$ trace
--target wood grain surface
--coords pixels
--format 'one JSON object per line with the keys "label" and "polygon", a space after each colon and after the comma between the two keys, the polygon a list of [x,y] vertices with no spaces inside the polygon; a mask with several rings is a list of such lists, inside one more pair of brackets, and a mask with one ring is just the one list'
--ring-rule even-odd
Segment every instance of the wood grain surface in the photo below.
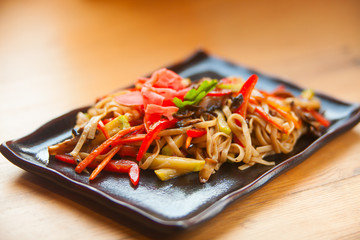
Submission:
{"label": "wood grain surface", "polygon": [[[94,98],[131,83],[139,76],[147,74],[161,67],[181,60],[199,48],[203,48],[216,55],[260,70],[264,72],[282,76],[302,86],[313,88],[346,101],[360,103],[360,1],[355,1],[187,1],[112,1],[80,0],[76,1],[2,0],[0,7],[0,142],[21,137],[31,132],[44,123],[74,108],[92,103]],[[277,178],[250,196],[229,206],[220,214],[195,230],[168,237],[175,239],[360,239],[360,126],[356,126],[321,149],[303,163]],[[18,168],[0,156],[0,239],[147,239],[155,236],[139,228],[111,219],[96,209],[90,209],[83,198],[77,197],[57,186]]]}

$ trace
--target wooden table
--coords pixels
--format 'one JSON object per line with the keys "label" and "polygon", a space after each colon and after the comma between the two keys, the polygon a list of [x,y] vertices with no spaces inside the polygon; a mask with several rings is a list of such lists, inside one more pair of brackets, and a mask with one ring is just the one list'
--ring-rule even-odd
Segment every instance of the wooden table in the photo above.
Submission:
{"label": "wooden table", "polygon": [[[0,110],[1,114],[0,135],[1,142],[26,135],[47,121],[74,108],[92,103],[95,97],[131,83],[138,77],[168,64],[181,60],[200,47],[227,59],[273,74],[283,76],[302,86],[313,88],[347,101],[360,102],[360,1],[321,1],[313,2],[265,1],[254,3],[247,3],[240,1],[186,1],[168,3],[160,1],[0,1]],[[220,214],[196,230],[171,237],[177,239],[360,239],[360,125],[323,147],[300,165],[277,178],[255,193],[244,199],[233,204]],[[0,239],[146,239],[150,236],[111,219],[72,200],[72,195],[58,187],[11,164],[0,155]]]}

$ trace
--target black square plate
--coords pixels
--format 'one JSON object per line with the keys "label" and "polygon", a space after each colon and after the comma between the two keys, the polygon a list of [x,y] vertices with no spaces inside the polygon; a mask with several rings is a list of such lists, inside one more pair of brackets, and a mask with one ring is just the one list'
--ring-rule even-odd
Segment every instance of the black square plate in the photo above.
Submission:
{"label": "black square plate", "polygon": [[[302,162],[313,153],[328,142],[356,125],[360,118],[360,108],[358,104],[345,103],[332,97],[317,93],[322,102],[322,107],[325,111],[325,115],[332,123],[326,133],[319,138],[303,137],[299,140],[293,152],[287,155],[280,154],[270,157],[276,162],[275,166],[264,166],[259,164],[244,171],[240,171],[232,164],[224,164],[218,173],[212,176],[206,184],[199,183],[197,174],[190,174],[165,182],[160,182],[152,171],[142,171],[138,187],[134,188],[126,175],[105,173],[90,183],[86,174],[76,174],[73,167],[48,157],[47,147],[70,137],[77,112],[86,110],[86,108],[76,109],[47,123],[31,134],[20,139],[6,142],[1,145],[1,153],[14,164],[28,171],[46,178],[64,187],[91,199],[110,210],[134,221],[163,232],[172,232],[192,228],[215,216],[229,204],[261,187],[275,177]],[[303,89],[296,85],[275,77],[269,76],[248,68],[240,66],[207,54],[203,51],[199,51],[186,60],[168,67],[182,76],[197,79],[204,76],[216,78],[232,75],[241,76],[246,79],[250,75],[255,73],[260,77],[256,88],[266,90],[272,90],[281,83],[295,94],[299,94]]]}

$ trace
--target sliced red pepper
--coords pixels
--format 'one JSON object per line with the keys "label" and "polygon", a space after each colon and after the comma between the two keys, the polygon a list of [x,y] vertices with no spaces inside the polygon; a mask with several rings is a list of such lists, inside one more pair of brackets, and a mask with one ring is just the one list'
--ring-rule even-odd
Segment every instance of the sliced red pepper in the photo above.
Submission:
{"label": "sliced red pepper", "polygon": [[140,172],[138,164],[136,162],[129,160],[125,160],[121,159],[119,160],[111,160],[108,164],[104,169],[105,170],[113,172],[128,173],[131,181],[136,187],[139,181],[140,173]]}
{"label": "sliced red pepper", "polygon": [[270,123],[280,130],[286,133],[287,134],[288,132],[284,127],[277,122],[273,120],[271,116],[265,112],[262,108],[258,107],[256,107],[255,109],[255,113],[256,112],[263,118],[268,122]]}
{"label": "sliced red pepper", "polygon": [[177,119],[167,120],[169,119],[162,119],[152,125],[149,129],[148,133],[145,137],[141,146],[140,147],[136,160],[140,162],[143,156],[146,152],[150,146],[150,145],[155,138],[156,138],[160,131],[165,129],[173,127],[179,120]]}
{"label": "sliced red pepper", "polygon": [[234,135],[233,138],[234,142],[244,148],[245,147],[239,139]]}
{"label": "sliced red pepper", "polygon": [[72,164],[76,164],[76,163],[75,159],[71,156],[64,154],[59,154],[55,155],[55,157],[56,159],[66,163]]}
{"label": "sliced red pepper", "polygon": [[114,119],[115,118],[106,118],[108,119],[104,119],[103,122],[105,125]]}
{"label": "sliced red pepper", "polygon": [[187,131],[187,135],[190,137],[196,138],[194,137],[200,137],[206,134],[207,132],[206,130],[202,129],[189,129]]}
{"label": "sliced red pepper", "polygon": [[281,84],[279,85],[273,90],[272,94],[273,94],[279,91],[281,92],[286,90],[286,89],[285,85]]}
{"label": "sliced red pepper", "polygon": [[255,74],[249,77],[249,78],[244,84],[240,90],[237,95],[242,94],[243,96],[243,102],[235,112],[246,118],[246,113],[249,102],[250,97],[252,92],[255,87],[256,84],[258,80],[257,74],[256,76]]}
{"label": "sliced red pepper", "polygon": [[130,145],[129,145],[123,145],[117,154],[121,157],[132,157],[136,158],[139,148],[139,147],[134,146]]}
{"label": "sliced red pepper", "polygon": [[98,123],[97,127],[99,128],[107,140],[108,138],[109,140],[110,136],[108,132],[105,127],[104,123],[100,120]]}
{"label": "sliced red pepper", "polygon": [[[110,161],[104,168],[105,171],[120,173],[128,173],[131,181],[135,186],[138,184],[139,180],[139,169],[138,164],[133,161],[129,160],[110,160]],[[76,163],[75,159],[71,156],[64,154],[58,154],[60,155],[55,155],[55,158],[60,161],[71,164],[76,165]],[[93,162],[88,166],[88,167],[93,169],[97,167],[97,163]]]}
{"label": "sliced red pepper", "polygon": [[318,112],[314,110],[309,110],[309,111],[311,114],[316,120],[318,122],[322,125],[326,127],[329,127],[331,123],[329,120],[328,120]]}
{"label": "sliced red pepper", "polygon": [[145,114],[144,121],[145,128],[148,133],[150,130],[150,126],[154,123],[158,122],[161,118],[161,115],[159,114]]}
{"label": "sliced red pepper", "polygon": [[139,125],[143,123],[143,119],[135,119],[137,120],[132,120],[130,123],[131,126],[134,126]]}
{"label": "sliced red pepper", "polygon": [[129,171],[129,176],[132,183],[133,183],[136,187],[139,181],[140,173],[140,171],[139,166],[137,164],[133,164]]}
{"label": "sliced red pepper", "polygon": [[217,89],[215,90],[214,90],[208,93],[207,96],[221,96],[228,95],[232,94],[232,91],[227,89]]}

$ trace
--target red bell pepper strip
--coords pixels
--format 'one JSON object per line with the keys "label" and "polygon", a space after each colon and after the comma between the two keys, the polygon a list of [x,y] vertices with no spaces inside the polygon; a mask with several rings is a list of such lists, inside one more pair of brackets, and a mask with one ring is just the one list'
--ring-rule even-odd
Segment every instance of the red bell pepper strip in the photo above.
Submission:
{"label": "red bell pepper strip", "polygon": [[113,172],[117,172],[128,173],[131,181],[135,186],[138,184],[140,175],[140,170],[138,165],[136,162],[129,160],[125,160],[121,159],[119,160],[111,160],[106,166],[104,169],[105,170]]}
{"label": "red bell pepper strip", "polygon": [[[128,173],[130,177],[131,182],[136,186],[138,184],[139,178],[139,169],[138,164],[130,160],[110,160],[108,164],[104,167],[104,170],[109,172],[124,173]],[[55,155],[55,158],[60,161],[71,164],[76,165],[76,163],[75,159],[71,156],[64,154],[58,154],[60,155]],[[97,167],[97,163],[93,162],[87,167],[95,169]],[[137,172],[138,174],[135,173]]]}
{"label": "red bell pepper strip", "polygon": [[151,126],[149,128],[148,133],[145,137],[141,146],[140,147],[136,160],[140,162],[143,156],[146,152],[150,146],[150,145],[155,138],[156,138],[160,131],[165,129],[173,127],[179,120],[174,118],[175,119],[170,120],[166,119],[162,119],[155,123]]}
{"label": "red bell pepper strip", "polygon": [[131,127],[120,131],[114,135],[99,146],[93,151],[82,161],[76,166],[75,170],[77,173],[81,173],[92,161],[106,149],[117,140],[124,136],[125,135],[131,132],[133,132],[142,128],[143,128],[143,125],[138,125],[140,126]]}
{"label": "red bell pepper strip", "polygon": [[105,119],[102,121],[105,125],[114,119],[115,118],[109,118]]}
{"label": "red bell pepper strip", "polygon": [[100,120],[98,123],[97,127],[99,128],[107,140],[108,139],[110,138],[110,136],[104,125],[104,123]]}
{"label": "red bell pepper strip", "polygon": [[144,125],[147,133],[148,132],[150,131],[150,128],[152,124],[157,122],[161,119],[161,115],[159,114],[146,114],[145,112],[144,121]]}
{"label": "red bell pepper strip", "polygon": [[279,91],[282,92],[280,91],[285,91],[286,89],[285,85],[281,84],[279,85],[273,90],[272,94],[273,94]]}
{"label": "red bell pepper strip", "polygon": [[137,164],[133,164],[129,171],[129,175],[131,182],[135,185],[133,186],[137,186],[138,182],[139,182],[140,170],[138,165]]}
{"label": "red bell pepper strip", "polygon": [[329,127],[331,123],[329,120],[328,120],[318,112],[314,110],[309,110],[309,111],[311,114],[316,120],[318,122],[322,125],[326,127]]}
{"label": "red bell pepper strip", "polygon": [[256,76],[255,74],[249,77],[249,78],[244,84],[240,90],[237,95],[242,94],[243,96],[243,102],[235,112],[239,114],[245,119],[246,117],[246,113],[249,102],[250,97],[252,92],[255,87],[256,84],[258,80],[257,74]]}
{"label": "red bell pepper strip", "polygon": [[280,124],[272,119],[272,117],[268,114],[261,108],[260,107],[256,107],[255,110],[256,114],[257,113],[268,122],[270,123],[280,130],[286,133],[287,135],[288,131],[287,129],[286,129]]}
{"label": "red bell pepper strip", "polygon": [[188,129],[187,131],[187,135],[190,137],[200,137],[206,134],[207,132],[206,130],[202,129]]}
{"label": "red bell pepper strip", "polygon": [[140,148],[135,146],[129,145],[123,145],[117,154],[121,157],[131,157],[136,158],[136,157],[139,149]]}
{"label": "red bell pepper strip", "polygon": [[207,96],[221,96],[228,95],[232,94],[232,91],[230,90],[225,89],[222,89],[218,90],[214,90],[208,93]]}
{"label": "red bell pepper strip", "polygon": [[75,165],[76,163],[75,159],[71,156],[64,154],[59,154],[55,155],[55,157],[56,159],[66,163],[73,164]]}
{"label": "red bell pepper strip", "polygon": [[239,139],[234,135],[233,134],[233,138],[234,142],[244,148],[245,147]]}

